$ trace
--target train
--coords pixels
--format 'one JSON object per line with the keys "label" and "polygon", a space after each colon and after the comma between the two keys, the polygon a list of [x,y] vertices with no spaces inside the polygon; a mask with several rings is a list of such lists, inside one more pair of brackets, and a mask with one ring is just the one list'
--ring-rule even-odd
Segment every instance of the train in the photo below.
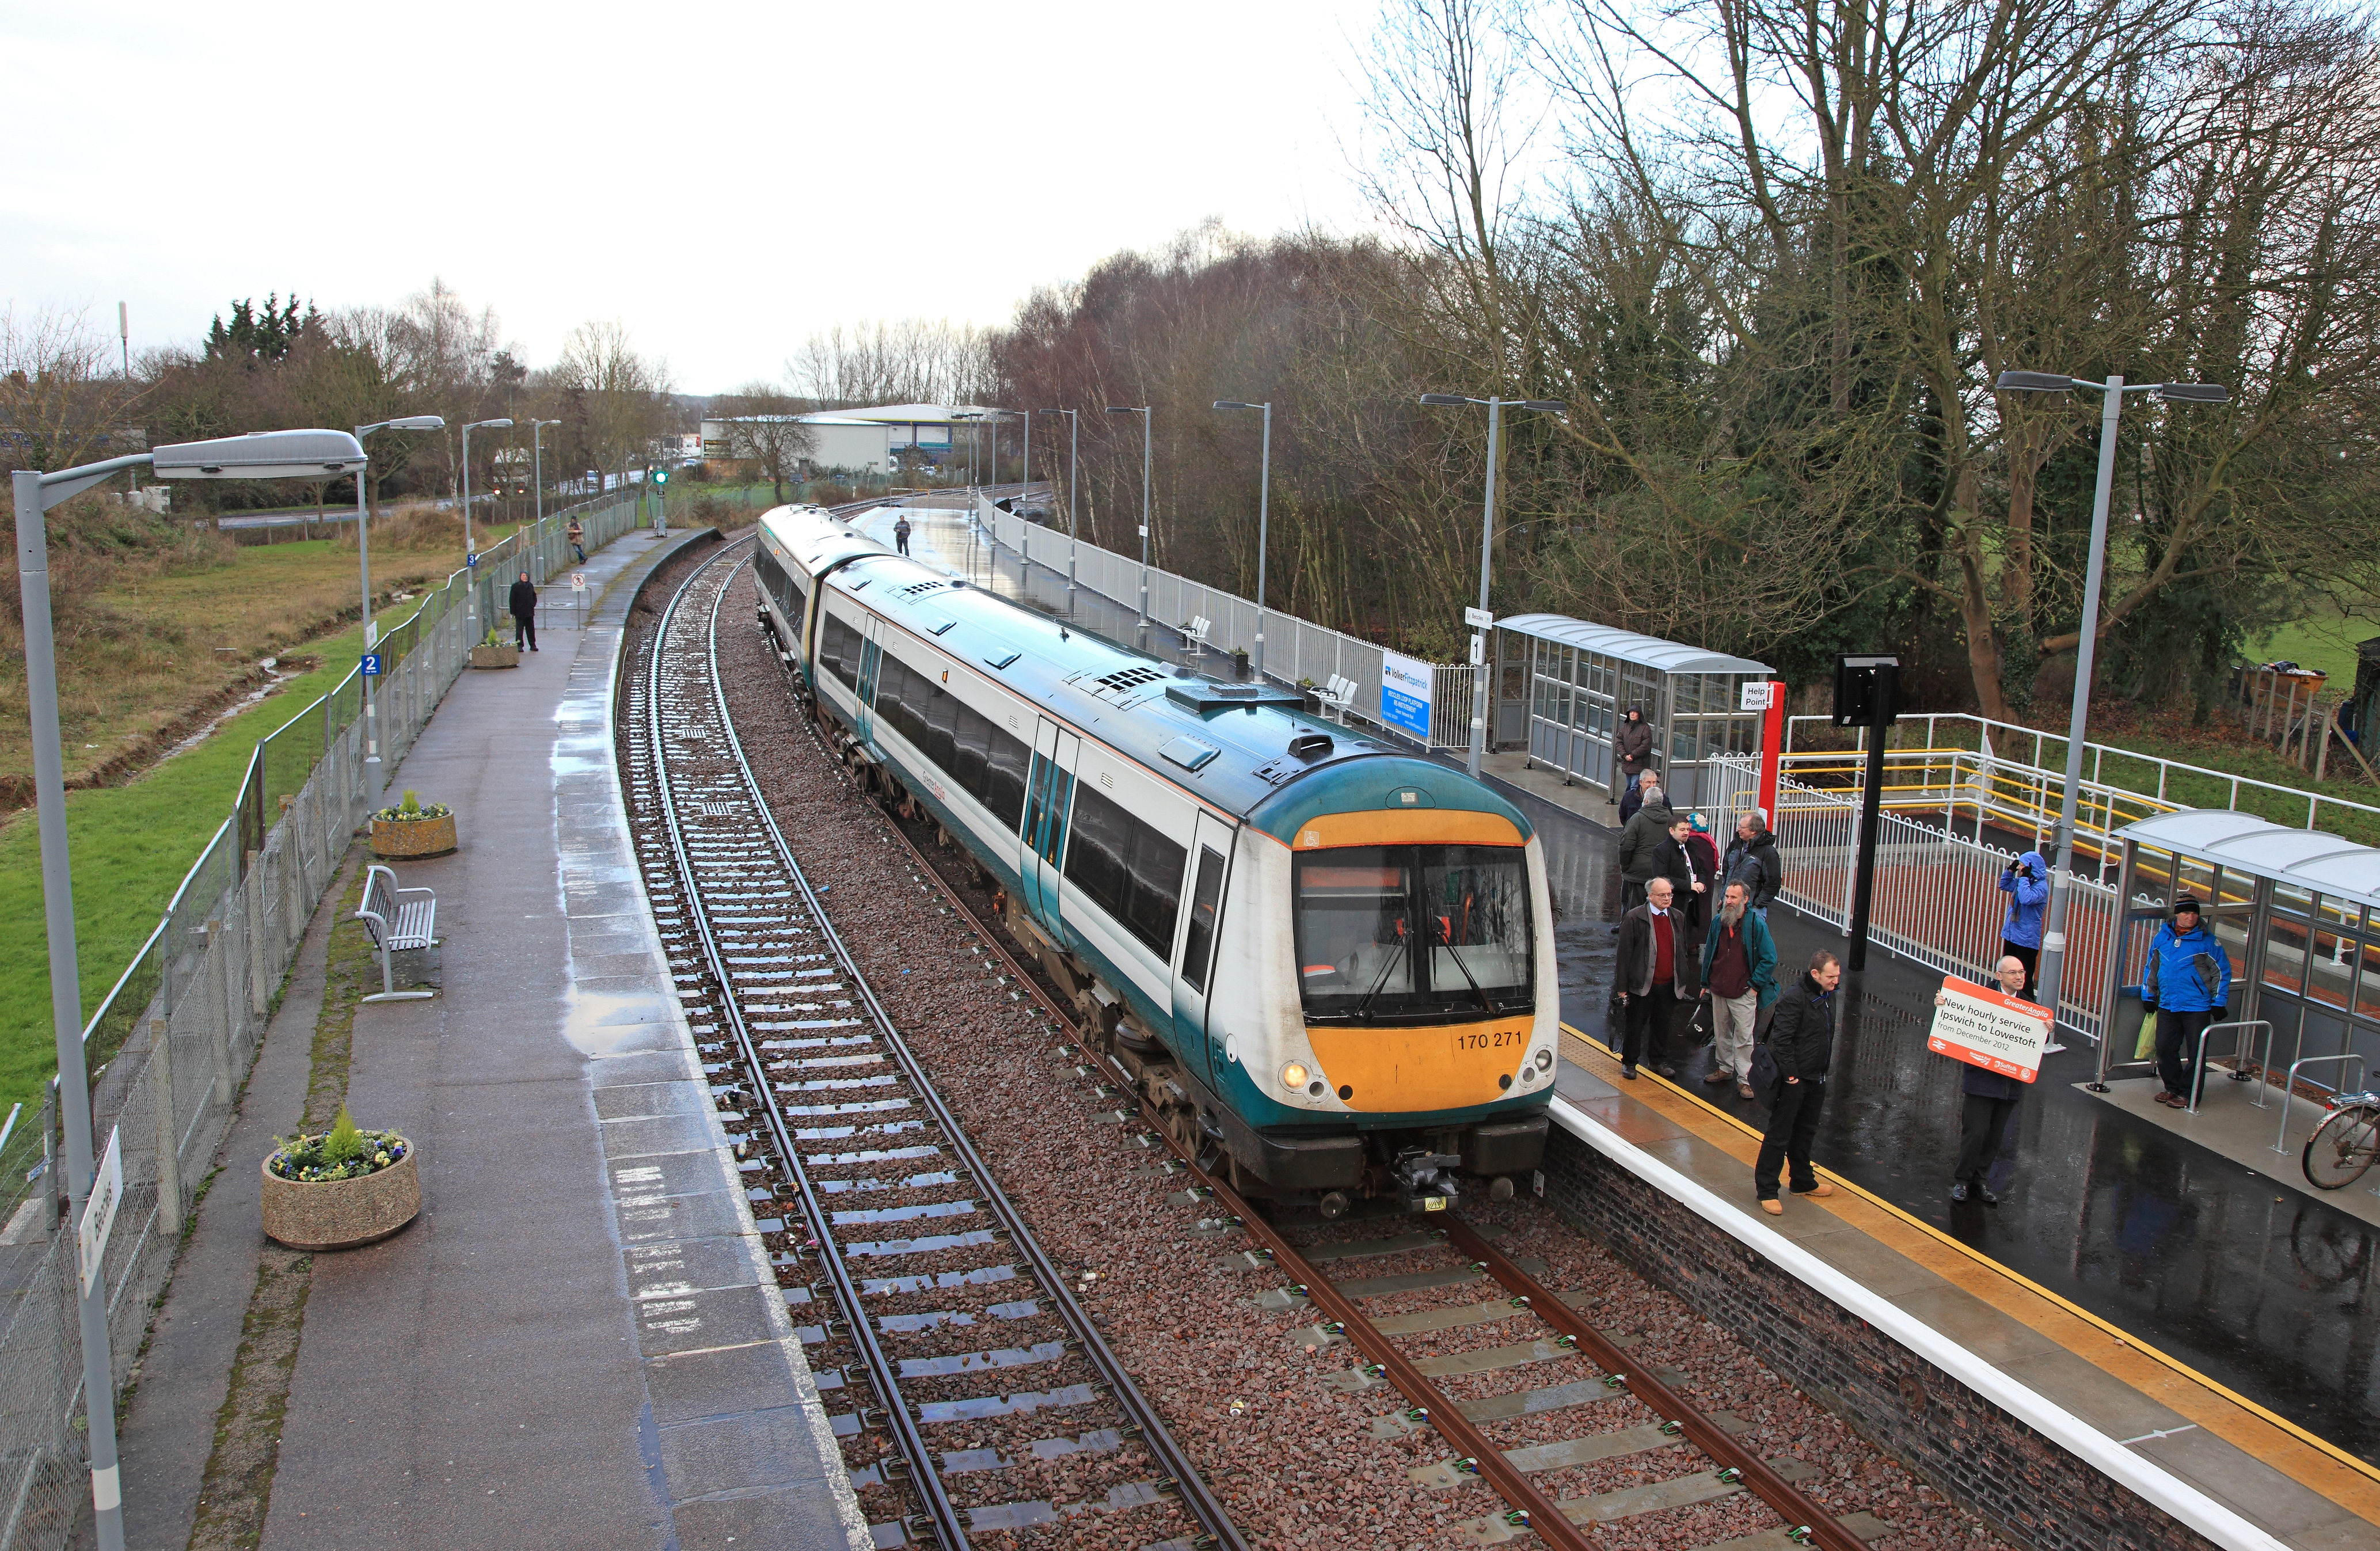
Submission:
{"label": "train", "polygon": [[1249,1195],[1340,1216],[1360,1201],[1433,1212],[1476,1190],[1500,1201],[1540,1167],[1560,1032],[1553,921],[1542,842],[1521,810],[1463,771],[1307,713],[1302,695],[1275,685],[1212,676],[1130,649],[893,551],[820,508],[786,506],[763,515],[755,559],[759,616],[809,715],[862,782],[967,855],[1011,935],[1039,964],[1180,1142]]}

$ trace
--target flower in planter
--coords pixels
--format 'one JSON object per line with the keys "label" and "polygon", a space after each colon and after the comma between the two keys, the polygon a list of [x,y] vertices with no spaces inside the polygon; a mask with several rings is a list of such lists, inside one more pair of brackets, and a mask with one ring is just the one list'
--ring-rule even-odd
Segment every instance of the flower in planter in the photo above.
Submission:
{"label": "flower in planter", "polygon": [[403,794],[401,803],[395,806],[376,811],[370,816],[374,820],[387,822],[431,820],[449,817],[453,811],[449,806],[443,804],[421,805],[415,790],[407,789]]}
{"label": "flower in planter", "polygon": [[393,1165],[406,1157],[409,1146],[395,1132],[365,1131],[356,1126],[343,1103],[330,1133],[276,1139],[276,1148],[268,1164],[276,1177],[302,1182],[324,1182],[364,1177]]}

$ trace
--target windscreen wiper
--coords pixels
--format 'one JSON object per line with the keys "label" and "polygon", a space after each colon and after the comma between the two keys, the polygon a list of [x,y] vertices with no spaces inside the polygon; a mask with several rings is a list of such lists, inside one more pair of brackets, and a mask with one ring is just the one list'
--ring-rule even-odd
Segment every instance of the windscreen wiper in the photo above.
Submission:
{"label": "windscreen wiper", "polygon": [[1405,920],[1401,916],[1396,923],[1397,942],[1398,952],[1385,955],[1383,964],[1374,985],[1354,1010],[1353,1015],[1357,1018],[1365,1018],[1373,1000],[1378,994],[1390,974],[1397,964],[1404,951]]}
{"label": "windscreen wiper", "polygon": [[1439,918],[1441,940],[1485,1011],[1493,1015],[1496,1011],[1495,1005],[1468,969],[1461,955],[1459,948],[1452,943],[1450,931],[1443,919]]}

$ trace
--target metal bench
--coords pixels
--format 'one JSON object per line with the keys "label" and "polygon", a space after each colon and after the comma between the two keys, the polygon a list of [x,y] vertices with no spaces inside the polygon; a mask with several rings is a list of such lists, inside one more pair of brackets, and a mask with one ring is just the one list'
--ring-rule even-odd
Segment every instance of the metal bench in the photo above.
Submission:
{"label": "metal bench", "polygon": [[360,999],[365,1002],[431,999],[436,994],[431,989],[396,990],[394,987],[392,956],[395,951],[422,949],[434,944],[435,894],[430,888],[398,889],[394,870],[383,865],[371,864],[355,918],[363,922],[378,951],[382,970],[383,991]]}
{"label": "metal bench", "polygon": [[1359,687],[1354,681],[1342,675],[1333,674],[1329,680],[1327,685],[1315,691],[1327,718],[1334,713],[1341,723],[1345,724],[1347,712],[1356,696]]}
{"label": "metal bench", "polygon": [[1184,631],[1184,639],[1192,647],[1194,654],[1202,653],[1208,644],[1208,636],[1212,627],[1211,621],[1204,616],[1195,616]]}

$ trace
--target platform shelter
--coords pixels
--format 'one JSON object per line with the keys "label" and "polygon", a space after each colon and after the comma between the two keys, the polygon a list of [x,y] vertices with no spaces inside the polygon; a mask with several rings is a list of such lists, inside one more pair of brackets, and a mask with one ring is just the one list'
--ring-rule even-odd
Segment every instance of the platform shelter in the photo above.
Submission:
{"label": "platform shelter", "polygon": [[2207,1055],[2238,1063],[2250,1061],[2328,1091],[2356,1091],[2380,1080],[2380,852],[2327,831],[2286,827],[2237,810],[2187,809],[2143,819],[2116,832],[2122,844],[2118,899],[2127,902],[2111,925],[2109,991],[2098,1077],[2149,1064],[2131,1060],[2143,1009],[2139,992],[2147,945],[2180,891],[2194,894],[2232,964],[2233,987],[2223,1022],[2209,1031]]}
{"label": "platform shelter", "polygon": [[1673,806],[1705,803],[1719,789],[1711,760],[1758,753],[1763,713],[1742,709],[1743,684],[1775,677],[1769,666],[1751,660],[1557,614],[1532,612],[1498,621],[1497,742],[1505,745],[1524,741],[1530,764],[1560,771],[1565,779],[1599,786],[1617,798],[1613,738],[1627,709],[1636,706],[1654,728],[1654,761]]}

